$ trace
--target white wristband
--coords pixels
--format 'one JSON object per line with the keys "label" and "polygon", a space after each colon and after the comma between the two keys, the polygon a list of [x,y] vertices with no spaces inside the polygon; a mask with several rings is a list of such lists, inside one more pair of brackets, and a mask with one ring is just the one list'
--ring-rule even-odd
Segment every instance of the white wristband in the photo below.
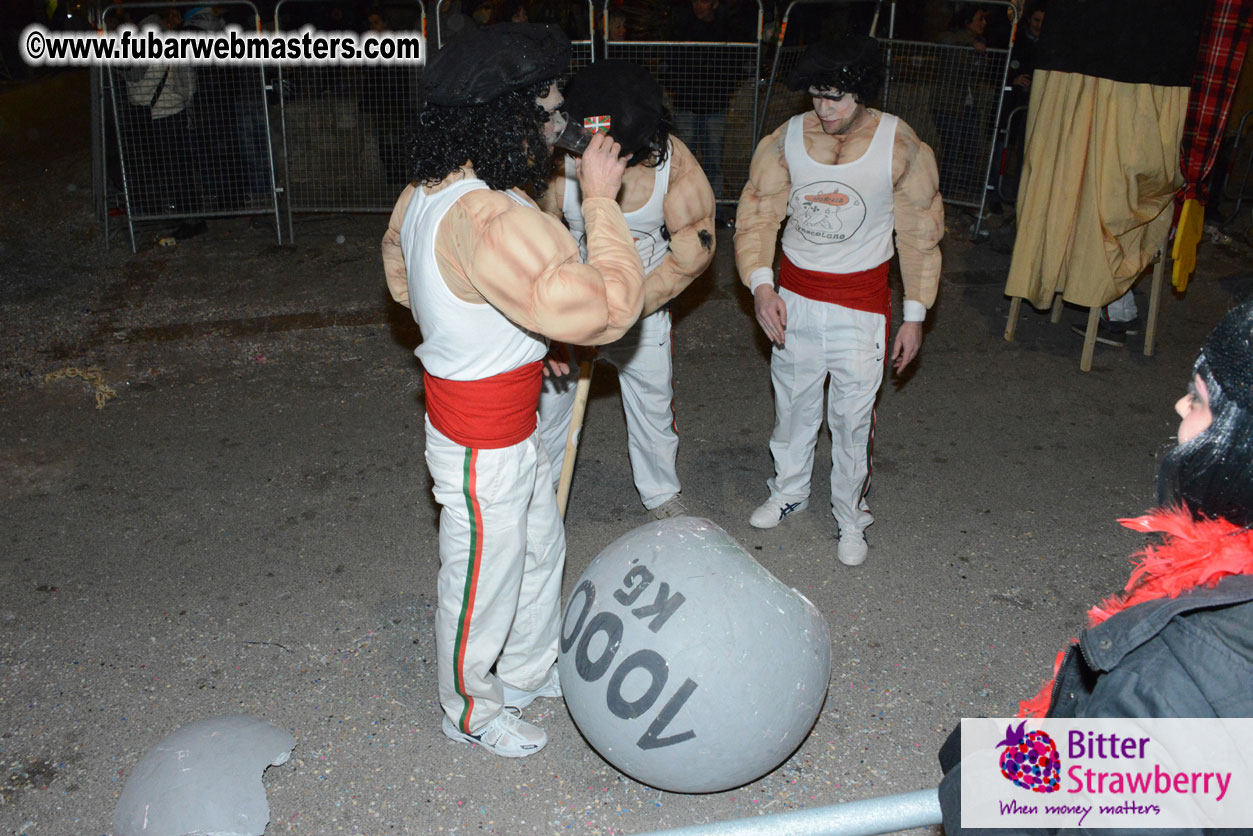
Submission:
{"label": "white wristband", "polygon": [[773,270],[767,266],[762,268],[758,268],[751,272],[749,276],[749,286],[750,292],[754,293],[758,287],[768,284],[773,286],[774,282],[774,277]]}
{"label": "white wristband", "polygon": [[903,304],[903,320],[906,322],[923,322],[926,317],[927,309],[922,303],[915,300],[905,300]]}

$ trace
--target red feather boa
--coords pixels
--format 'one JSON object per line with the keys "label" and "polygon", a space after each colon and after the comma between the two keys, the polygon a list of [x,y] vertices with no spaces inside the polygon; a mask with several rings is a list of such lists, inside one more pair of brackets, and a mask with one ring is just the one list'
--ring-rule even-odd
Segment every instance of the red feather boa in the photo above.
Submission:
{"label": "red feather boa", "polygon": [[[1223,578],[1234,575],[1253,574],[1253,532],[1221,519],[1195,521],[1187,511],[1179,509],[1161,509],[1141,517],[1118,520],[1122,525],[1133,530],[1163,534],[1160,544],[1150,544],[1132,557],[1134,568],[1124,591],[1109,597],[1088,611],[1088,626],[1092,627],[1128,608],[1147,601],[1174,597],[1193,588],[1214,586]],[[1055,678],[1065,655],[1064,651],[1056,655],[1052,679],[1045,683],[1035,697],[1020,703],[1018,717],[1044,717],[1048,709]]]}

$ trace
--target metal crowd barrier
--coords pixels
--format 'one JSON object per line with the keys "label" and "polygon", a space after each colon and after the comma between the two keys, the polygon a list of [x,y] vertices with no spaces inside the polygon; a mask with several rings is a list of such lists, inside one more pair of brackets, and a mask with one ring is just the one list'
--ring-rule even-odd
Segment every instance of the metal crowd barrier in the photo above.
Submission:
{"label": "metal crowd barrier", "polygon": [[107,248],[112,232],[110,225],[113,217],[124,214],[124,197],[120,173],[114,176],[113,169],[117,167],[115,147],[117,134],[113,124],[112,91],[107,88],[108,77],[101,67],[95,66],[89,68],[92,156],[93,208],[98,222],[102,228]]}
{"label": "metal crowd barrier", "polygon": [[787,80],[806,47],[802,45],[784,45],[795,8],[799,5],[829,5],[828,0],[792,0],[786,7],[777,29],[769,76],[764,80],[765,92],[758,115],[757,135],[764,136],[773,131],[787,119],[812,107],[809,97],[802,91],[798,93],[789,90],[786,85]]}
{"label": "metal crowd barrier", "polygon": [[[102,114],[96,153],[117,164],[100,166],[96,175],[119,186],[97,202],[107,231],[112,213],[125,213],[133,250],[136,222],[255,214],[273,216],[279,242],[285,240],[278,220],[285,209],[289,239],[293,213],[388,212],[408,177],[407,123],[422,105],[420,66],[284,66],[272,67],[170,67],[170,91],[192,89],[182,110],[154,119],[149,101],[165,70],[101,69],[96,102]],[[804,48],[783,43],[794,7],[823,0],[792,0],[783,16],[768,73],[763,72],[763,6],[757,2],[756,39],[721,43],[628,40],[610,30],[610,0],[597,9],[587,0],[586,40],[575,40],[571,74],[601,56],[635,61],[649,67],[668,93],[675,115],[674,131],[702,162],[720,203],[736,202],[759,137],[810,106],[808,96],[787,90],[784,82]],[[894,39],[896,7],[893,1],[881,45],[888,70],[882,105],[902,118],[937,152],[945,202],[982,208],[988,193],[1006,185],[994,166],[1009,52]],[[334,0],[278,0],[272,27],[286,31],[307,24],[334,30]],[[200,3],[188,1],[113,4],[104,11],[102,27],[195,7]],[[389,0],[383,7],[388,29],[429,31],[423,0]],[[262,24],[250,0],[225,0],[215,5],[256,27]],[[433,49],[447,36],[444,12],[433,15]],[[975,0],[995,14],[1014,9],[1010,0]],[[872,29],[883,28],[877,5]]]}
{"label": "metal crowd barrier", "polygon": [[[778,26],[769,76],[764,80],[765,92],[761,108],[758,112],[758,136],[764,136],[771,132],[792,116],[803,113],[812,108],[812,101],[805,91],[791,91],[786,87],[787,80],[805,50],[805,45],[787,45],[786,40],[793,14],[798,6],[831,6],[830,0],[792,0],[787,6]],[[876,5],[875,21],[878,16],[878,7],[882,5],[882,0],[873,0]],[[871,2],[872,0],[852,0],[852,2]],[[874,35],[874,22],[868,34]]]}
{"label": "metal crowd barrier", "polygon": [[[790,117],[804,112],[813,107],[810,98],[804,91],[796,92],[788,89],[786,82],[804,50],[805,46],[782,46],[782,33],[775,47],[770,75],[766,80],[762,106],[759,112],[758,132],[762,137],[774,130]],[[785,15],[780,31],[785,34],[788,21]]]}
{"label": "metal crowd barrier", "polygon": [[579,70],[589,65],[595,61],[595,52],[593,46],[593,40],[586,40],[572,41],[572,57],[569,75],[571,76]]}
{"label": "metal crowd barrier", "polygon": [[940,189],[945,201],[970,206],[982,206],[1001,100],[1000,94],[1007,63],[1008,51],[988,49],[980,54],[967,47],[893,40],[884,46],[891,51],[890,75],[884,98],[884,109],[904,119],[936,153],[940,172]]}
{"label": "metal crowd barrier", "polygon": [[647,67],[665,90],[674,114],[673,132],[688,145],[704,170],[720,203],[735,203],[746,178],[757,138],[756,127],[761,66],[761,39],[764,13],[761,1],[757,0],[756,36],[752,42],[693,42],[613,40],[608,30],[609,3],[605,0],[602,17],[606,57],[633,61]]}
{"label": "metal crowd barrier", "polygon": [[[299,66],[283,64],[276,71],[282,132],[282,178],[286,186],[287,219],[290,236],[293,213],[343,213],[389,211],[409,178],[407,125],[421,108],[421,68],[415,65]],[[335,27],[329,15],[342,4],[330,0],[279,0],[275,12],[275,29],[288,32],[310,24],[322,30]],[[426,11],[420,0],[410,0],[380,7],[389,30],[422,31]]]}
{"label": "metal crowd barrier", "polygon": [[[137,222],[182,220],[191,222],[208,218],[247,215],[273,215],[278,241],[282,243],[264,71],[259,67],[195,66],[157,62],[135,67],[106,67],[101,74],[100,96],[111,114],[117,151],[116,177],[119,182],[132,250],[136,251],[135,226]],[[138,25],[151,20],[168,29],[194,8],[218,10],[257,29],[261,22],[256,7],[246,0],[222,0],[209,7],[190,2],[128,3],[107,6],[99,23],[106,30],[128,22]]]}
{"label": "metal crowd barrier", "polygon": [[822,807],[767,815],[726,822],[697,825],[643,834],[637,836],[874,836],[914,828],[938,825],[942,820],[937,788],[927,790]]}
{"label": "metal crowd barrier", "polygon": [[977,50],[971,47],[898,40],[894,36],[897,3],[893,0],[890,11],[888,39],[881,39],[888,73],[884,94],[884,110],[903,118],[936,153],[940,171],[940,189],[945,202],[979,208],[979,217],[973,233],[977,234],[987,196],[1009,67],[1009,56],[1017,30],[1016,6],[1008,0],[976,0],[971,4],[985,9],[989,17],[995,14],[1009,14],[1011,21],[1010,48]]}
{"label": "metal crowd barrier", "polygon": [[570,70],[570,75],[596,61],[595,39],[596,25],[596,15],[594,0],[587,0],[585,10],[587,15],[586,30],[589,36],[585,39],[572,40],[572,60]]}
{"label": "metal crowd barrier", "polygon": [[[429,33],[424,27],[423,34],[428,36],[430,50],[436,51],[471,27],[481,25],[481,22],[468,20],[461,10],[460,3],[452,2],[438,2],[431,17],[433,24]],[[591,33],[595,30],[595,8],[592,0],[586,0],[585,12],[587,16],[584,28],[589,38],[572,40],[574,51],[572,62],[577,68],[593,61]],[[570,12],[572,16],[577,17],[579,10],[576,5],[571,4]],[[552,23],[552,21],[532,20],[536,23]],[[554,24],[564,29],[563,24],[559,22]]]}
{"label": "metal crowd barrier", "polygon": [[[879,39],[887,72],[883,93],[882,109],[901,117],[935,151],[940,169],[941,191],[945,202],[980,208],[980,217],[989,189],[995,189],[993,159],[998,147],[996,138],[1001,119],[1002,94],[1006,85],[1009,55],[1016,32],[1016,7],[1007,0],[974,0],[990,14],[1009,14],[1012,22],[1010,48],[977,50],[969,47],[895,39],[896,0],[889,5],[888,35]],[[794,7],[822,0],[792,0],[783,17],[758,128],[764,135],[792,114],[808,108],[808,97],[786,90],[785,81],[805,48],[783,44]],[[877,10],[870,34],[875,36],[881,19]],[[781,105],[776,100],[791,96],[791,100]]]}

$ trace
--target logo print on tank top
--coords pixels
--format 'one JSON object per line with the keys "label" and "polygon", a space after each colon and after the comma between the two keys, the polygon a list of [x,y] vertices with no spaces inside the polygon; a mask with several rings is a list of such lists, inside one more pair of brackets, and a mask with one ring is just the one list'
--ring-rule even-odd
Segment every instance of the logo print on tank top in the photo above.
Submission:
{"label": "logo print on tank top", "polygon": [[[646,268],[653,258],[657,247],[665,240],[664,232],[654,233],[640,230],[630,229],[633,241]],[[578,239],[581,257],[586,261],[587,245],[587,238],[585,230]]]}
{"label": "logo print on tank top", "polygon": [[659,236],[647,231],[632,229],[630,231],[634,242],[644,264],[649,265],[660,242]]}
{"label": "logo print on tank top", "polygon": [[847,184],[836,181],[817,181],[795,190],[789,204],[790,223],[805,240],[817,244],[837,244],[851,239],[864,223],[866,216],[865,202],[857,191]]}

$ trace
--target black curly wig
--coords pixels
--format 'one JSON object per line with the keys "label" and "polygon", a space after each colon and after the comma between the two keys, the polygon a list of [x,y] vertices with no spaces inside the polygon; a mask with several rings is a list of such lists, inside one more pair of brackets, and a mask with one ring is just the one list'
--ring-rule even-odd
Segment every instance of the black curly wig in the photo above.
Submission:
{"label": "black curly wig", "polygon": [[882,88],[885,72],[878,41],[869,36],[849,35],[839,39],[818,42],[806,49],[787,81],[788,88],[794,91],[803,91],[813,88],[833,88],[845,93],[852,93],[858,103],[868,104],[876,100]]}
{"label": "black curly wig", "polygon": [[510,92],[482,105],[442,106],[428,103],[418,116],[410,133],[411,178],[423,185],[435,185],[469,161],[477,177],[494,189],[524,188],[539,196],[546,190],[551,163],[550,151],[542,130],[549,116],[536,101],[547,93],[553,81],[547,81]]}
{"label": "black curly wig", "polygon": [[621,144],[623,156],[628,156],[628,166],[642,164],[648,167],[657,167],[663,163],[668,153],[668,139],[673,126],[673,117],[665,103],[662,89],[648,69],[637,63],[619,59],[608,59],[595,62],[579,70],[566,86],[564,107],[571,121],[577,126],[589,117],[608,115],[611,121],[610,135]]}

